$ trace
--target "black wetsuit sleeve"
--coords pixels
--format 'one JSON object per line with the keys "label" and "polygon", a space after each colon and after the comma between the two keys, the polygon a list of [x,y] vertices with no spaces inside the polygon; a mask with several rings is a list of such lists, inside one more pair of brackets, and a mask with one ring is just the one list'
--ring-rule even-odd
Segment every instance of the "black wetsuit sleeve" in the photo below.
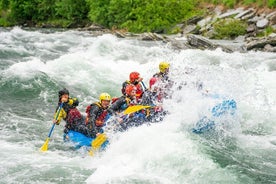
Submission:
{"label": "black wetsuit sleeve", "polygon": [[114,105],[113,103],[109,109],[112,113],[113,111],[113,115],[115,112],[119,112],[121,108],[121,107],[125,102],[125,100],[126,102],[125,97],[120,97],[115,103],[114,101]]}
{"label": "black wetsuit sleeve", "polygon": [[95,122],[97,117],[97,115],[100,109],[99,108],[97,105],[93,105],[90,110],[89,114],[89,118],[88,123],[87,125],[89,130],[92,135],[92,137],[96,137],[97,132],[98,134]]}

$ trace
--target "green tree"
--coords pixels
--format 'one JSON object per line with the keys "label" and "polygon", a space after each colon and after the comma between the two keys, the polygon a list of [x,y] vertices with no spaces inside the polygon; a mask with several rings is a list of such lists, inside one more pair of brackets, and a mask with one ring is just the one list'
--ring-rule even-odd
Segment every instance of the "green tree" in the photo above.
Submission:
{"label": "green tree", "polygon": [[87,4],[86,1],[82,0],[57,0],[55,6],[56,4],[55,12],[56,10],[56,16],[62,18],[73,21],[79,21],[83,19],[87,19],[87,16],[89,9]]}
{"label": "green tree", "polygon": [[145,31],[162,32],[166,31],[167,28],[176,23],[183,20],[191,15],[191,11],[194,7],[195,1],[189,0],[147,0],[149,1],[139,0],[87,0],[90,7],[89,17],[91,21],[106,26],[110,28],[114,26],[120,28],[126,28],[133,32],[143,32]]}
{"label": "green tree", "polygon": [[89,19],[93,22],[104,26],[109,27],[108,15],[108,11],[109,5],[110,0],[87,0],[87,2],[89,6],[90,10],[88,15]]}
{"label": "green tree", "polygon": [[36,15],[37,15],[37,1],[35,0],[10,0],[10,11],[11,11],[10,15],[11,19],[15,20],[15,21],[20,23],[33,20],[33,16]]}

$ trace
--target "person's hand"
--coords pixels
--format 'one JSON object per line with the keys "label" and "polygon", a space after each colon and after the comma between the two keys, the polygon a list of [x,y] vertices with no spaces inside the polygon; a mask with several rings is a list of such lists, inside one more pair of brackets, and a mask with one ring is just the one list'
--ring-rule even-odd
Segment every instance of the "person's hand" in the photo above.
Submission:
{"label": "person's hand", "polygon": [[156,112],[161,112],[163,109],[164,108],[160,105],[156,106],[154,108],[155,113]]}
{"label": "person's hand", "polygon": [[96,137],[100,135],[100,133],[98,133],[97,132]]}
{"label": "person's hand", "polygon": [[58,120],[54,119],[53,118],[53,123],[57,124],[58,125],[59,125]]}

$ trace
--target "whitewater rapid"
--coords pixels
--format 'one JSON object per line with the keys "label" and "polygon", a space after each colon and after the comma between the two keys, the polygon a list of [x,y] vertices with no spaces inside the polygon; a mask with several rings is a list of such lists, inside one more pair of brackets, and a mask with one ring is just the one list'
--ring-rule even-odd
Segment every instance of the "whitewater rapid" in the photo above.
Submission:
{"label": "whitewater rapid", "polygon": [[[121,39],[109,34],[94,36],[87,32],[46,30],[24,30],[19,27],[8,30],[2,29],[0,35],[0,80],[1,84],[0,93],[0,136],[1,150],[0,183],[167,183],[276,183],[276,82],[276,54],[259,52],[239,53],[226,53],[219,49],[214,51],[190,50],[174,50],[164,43],[139,41],[134,39]],[[100,92],[108,92],[114,97],[120,96],[121,85],[132,71],[139,71],[147,86],[151,76],[158,71],[158,65],[161,60],[171,62],[170,77],[175,83],[172,98],[164,101],[164,108],[170,112],[161,123],[147,124],[119,134],[110,135],[110,146],[105,152],[99,153],[94,157],[88,156],[84,150],[74,150],[62,140],[64,123],[56,127],[49,143],[49,149],[45,154],[38,151],[47,136],[57,101],[57,91],[64,87],[69,88],[71,96],[80,98],[79,108],[84,115],[86,106],[97,100]],[[210,114],[210,109],[224,99],[234,99],[237,103],[237,111],[235,115],[220,120],[224,126],[219,126],[215,132],[200,135],[192,133],[191,129],[202,116]],[[216,94],[220,98],[210,98],[203,95],[207,90],[209,94]],[[202,91],[196,88],[200,82],[203,86]]]}

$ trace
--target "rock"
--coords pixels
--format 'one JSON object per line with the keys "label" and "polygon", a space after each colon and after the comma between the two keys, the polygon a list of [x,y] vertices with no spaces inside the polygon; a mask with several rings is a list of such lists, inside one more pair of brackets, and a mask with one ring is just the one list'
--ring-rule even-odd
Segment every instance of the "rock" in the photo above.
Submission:
{"label": "rock", "polygon": [[204,18],[201,16],[195,16],[191,18],[186,21],[186,24],[195,24]]}
{"label": "rock", "polygon": [[271,20],[271,18],[276,16],[276,12],[275,11],[267,15],[266,15],[265,19],[266,18],[270,20]]}
{"label": "rock", "polygon": [[169,44],[172,48],[177,50],[188,49],[192,49],[193,47],[188,44],[187,40],[184,39],[180,40],[172,39],[169,43]]}
{"label": "rock", "polygon": [[257,26],[254,24],[250,24],[246,29],[247,33],[255,32],[257,30]]}
{"label": "rock", "polygon": [[158,34],[149,32],[150,33],[144,33],[140,36],[141,38],[141,40],[148,41],[163,41],[167,42],[166,38],[165,38]]}
{"label": "rock", "polygon": [[252,19],[255,15],[256,12],[255,11],[253,12],[248,14],[240,18],[243,20]]}
{"label": "rock", "polygon": [[188,42],[189,44],[194,47],[200,49],[208,49],[213,50],[219,47],[222,48],[223,51],[231,53],[232,52],[234,51],[230,49],[229,48],[222,45],[218,45],[214,43],[208,39],[204,37],[196,35],[189,35],[187,36]]}
{"label": "rock", "polygon": [[276,12],[273,12],[275,13],[270,16],[267,16],[268,20],[270,21],[270,25],[275,25],[276,23]]}
{"label": "rock", "polygon": [[256,22],[262,19],[262,17],[256,16],[255,16],[247,21],[250,23],[258,23]]}
{"label": "rock", "polygon": [[191,33],[196,30],[197,26],[194,24],[189,25],[185,26],[182,32],[184,33],[182,34],[186,34]]}
{"label": "rock", "polygon": [[254,13],[254,9],[252,8],[249,9],[244,11],[243,11],[238,14],[233,18],[237,19],[241,19],[246,15],[253,13]]}
{"label": "rock", "polygon": [[268,26],[269,22],[265,17],[264,19],[262,19],[258,21],[257,22],[256,24],[257,28],[263,29],[264,28]]}
{"label": "rock", "polygon": [[125,38],[126,37],[125,33],[117,31],[114,32],[115,36],[117,36],[119,38]]}
{"label": "rock", "polygon": [[264,48],[264,46],[268,44],[274,47],[276,46],[276,36],[274,37],[261,38],[259,39],[255,38],[250,40],[246,45],[246,49],[249,50],[256,49],[260,49]]}
{"label": "rock", "polygon": [[204,37],[197,35],[191,35],[193,34],[189,35],[188,34],[187,39],[189,44],[194,47],[204,49],[213,49],[217,48],[216,45],[214,45],[211,41]]}
{"label": "rock", "polygon": [[270,44],[266,44],[264,47],[264,51],[271,52],[276,52],[276,47],[272,47]]}
{"label": "rock", "polygon": [[204,27],[211,22],[212,18],[213,17],[210,16],[206,17],[207,18],[200,20],[202,21],[197,22],[197,25],[201,27],[202,29]]}
{"label": "rock", "polygon": [[222,14],[217,17],[221,19],[225,18],[235,15],[239,14],[244,11],[243,8],[239,8],[237,9],[233,9],[229,10],[225,13]]}

